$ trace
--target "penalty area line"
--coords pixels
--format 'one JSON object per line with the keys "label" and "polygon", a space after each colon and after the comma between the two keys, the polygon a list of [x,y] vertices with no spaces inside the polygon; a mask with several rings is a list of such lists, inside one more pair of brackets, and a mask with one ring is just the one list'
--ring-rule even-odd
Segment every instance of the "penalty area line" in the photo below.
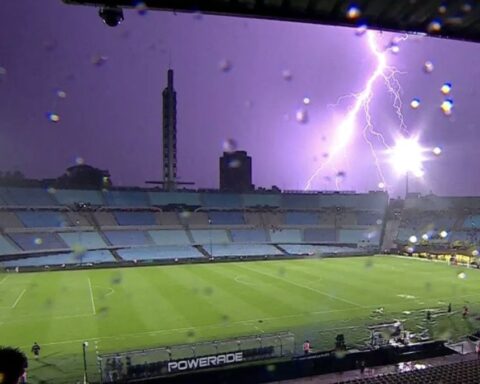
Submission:
{"label": "penalty area line", "polygon": [[89,287],[91,303],[92,305],[93,315],[96,315],[96,309],[94,299],[92,286],[90,278],[88,278]]}
{"label": "penalty area line", "polygon": [[19,295],[14,303],[11,307],[11,309],[14,309],[17,305],[25,293],[26,291],[26,289],[23,289],[23,290]]}

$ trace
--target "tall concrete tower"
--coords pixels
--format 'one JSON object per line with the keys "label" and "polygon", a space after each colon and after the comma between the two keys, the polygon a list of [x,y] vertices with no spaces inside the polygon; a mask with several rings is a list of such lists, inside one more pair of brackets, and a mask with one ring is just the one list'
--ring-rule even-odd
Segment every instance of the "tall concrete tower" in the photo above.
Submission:
{"label": "tall concrete tower", "polygon": [[177,167],[176,117],[176,93],[173,84],[173,69],[168,69],[168,85],[163,91],[163,185],[165,190],[171,191],[176,189]]}

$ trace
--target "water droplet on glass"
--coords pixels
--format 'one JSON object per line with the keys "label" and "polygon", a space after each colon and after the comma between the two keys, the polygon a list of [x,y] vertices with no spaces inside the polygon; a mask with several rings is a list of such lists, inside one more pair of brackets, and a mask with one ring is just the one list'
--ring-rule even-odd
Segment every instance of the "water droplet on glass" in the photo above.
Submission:
{"label": "water droplet on glass", "polygon": [[448,236],[448,232],[444,230],[442,230],[439,234],[441,238],[446,238]]}
{"label": "water droplet on glass", "polygon": [[253,102],[250,100],[246,100],[245,102],[245,106],[247,109],[251,109],[253,106]]}
{"label": "water droplet on glass", "polygon": [[117,273],[119,272],[112,274],[111,280],[112,284],[117,284],[117,285],[121,283],[122,281],[122,277],[121,273]]}
{"label": "water droplet on glass", "polygon": [[181,216],[179,217],[183,219],[187,219],[191,216],[191,212],[189,211],[181,211],[179,215]]}
{"label": "water droplet on glass", "polygon": [[379,182],[378,184],[378,188],[383,189],[385,188],[385,183],[383,182]]}
{"label": "water droplet on glass", "polygon": [[441,31],[442,25],[440,21],[441,20],[435,20],[431,22],[430,22],[427,27],[427,31],[430,33],[438,33]]}
{"label": "water droplet on glass", "polygon": [[412,243],[416,243],[418,239],[417,238],[415,235],[413,235],[409,237],[409,242]]}
{"label": "water droplet on glass", "polygon": [[447,99],[443,101],[440,107],[444,114],[448,116],[451,115],[453,107],[453,100],[451,99]]}
{"label": "water droplet on glass", "polygon": [[426,61],[424,64],[423,68],[426,73],[430,73],[434,70],[434,66],[432,62],[430,61]]}
{"label": "water droplet on glass", "polygon": [[307,110],[303,109],[301,109],[297,111],[295,115],[296,121],[299,123],[304,124],[308,123],[308,114]]}
{"label": "water droplet on glass", "polygon": [[135,8],[139,15],[143,16],[147,14],[148,8],[144,1],[137,1],[135,5]]}
{"label": "water droplet on glass", "polygon": [[441,154],[442,153],[442,149],[440,147],[437,147],[433,148],[432,152],[437,156]]}
{"label": "water droplet on glass", "polygon": [[193,18],[196,20],[201,20],[203,18],[203,14],[199,11],[197,11],[193,13]]}
{"label": "water droplet on glass", "polygon": [[377,225],[381,225],[383,221],[381,219],[377,219],[376,222]]}
{"label": "water droplet on glass", "polygon": [[60,121],[60,116],[57,114],[52,112],[48,112],[50,113],[47,113],[47,117],[50,122],[57,123]]}
{"label": "water droplet on glass", "polygon": [[447,7],[444,5],[442,5],[438,7],[438,13],[441,14],[445,14],[447,11]]}
{"label": "water droplet on glass", "polygon": [[472,251],[472,256],[477,257],[479,255],[479,251],[476,249]]}
{"label": "water droplet on glass", "polygon": [[6,75],[7,71],[5,67],[1,66],[0,67],[0,76]]}
{"label": "water droplet on glass", "polygon": [[103,55],[97,54],[96,54],[92,56],[91,61],[92,64],[98,66],[102,66],[108,59],[108,57]]}
{"label": "water droplet on glass", "polygon": [[309,97],[304,97],[303,102],[303,104],[308,105],[310,104],[311,100]]}
{"label": "water droplet on glass", "polygon": [[429,239],[428,233],[427,235],[426,233],[422,235],[422,240],[426,241],[430,240]]}
{"label": "water droplet on glass", "polygon": [[62,90],[57,90],[57,92],[56,93],[59,98],[65,99],[67,96],[66,92]]}
{"label": "water droplet on glass", "polygon": [[234,159],[230,161],[229,160],[228,167],[231,168],[239,168],[241,165],[241,161],[238,159]]}
{"label": "water droplet on glass", "polygon": [[233,65],[231,61],[227,59],[222,59],[219,63],[219,69],[224,72],[228,72],[232,69]]}
{"label": "water droplet on glass", "polygon": [[75,162],[77,165],[81,165],[84,164],[85,161],[84,160],[82,157],[76,157]]}
{"label": "water droplet on glass", "polygon": [[472,11],[472,5],[470,3],[466,3],[464,4],[463,4],[461,8],[463,12],[467,13]]}
{"label": "water droplet on glass", "polygon": [[87,250],[83,245],[77,243],[72,246],[73,255],[73,259],[76,261],[81,261],[81,260],[85,254],[86,254]]}
{"label": "water droplet on glass", "polygon": [[48,189],[47,187],[47,192],[50,194],[54,194],[56,193],[56,189],[53,187],[49,187]]}
{"label": "water droplet on glass", "polygon": [[211,287],[206,287],[204,290],[204,294],[208,296],[212,295],[213,293],[213,288]]}
{"label": "water droplet on glass", "polygon": [[38,237],[34,239],[34,244],[37,245],[41,245],[43,242],[42,238]]}
{"label": "water droplet on glass", "polygon": [[336,173],[336,178],[340,179],[344,179],[346,176],[346,172],[344,171],[340,171]]}
{"label": "water droplet on glass", "polygon": [[361,11],[357,6],[353,5],[351,5],[348,9],[346,13],[346,17],[351,20],[358,19],[361,15]]}
{"label": "water droplet on glass", "polygon": [[365,24],[361,24],[356,28],[355,33],[357,36],[361,36],[365,34],[368,29],[368,26]]}
{"label": "water droplet on glass", "polygon": [[286,69],[285,68],[282,72],[282,76],[284,80],[288,81],[292,80],[293,76],[290,70]]}
{"label": "water droplet on glass", "polygon": [[230,139],[226,139],[223,143],[223,148],[224,152],[231,153],[235,152],[237,149],[237,143],[234,139],[228,138]]}
{"label": "water droplet on glass", "polygon": [[451,91],[452,86],[451,83],[447,82],[443,84],[440,90],[444,95],[448,95]]}
{"label": "water droplet on glass", "polygon": [[420,105],[420,100],[418,98],[414,98],[410,103],[410,105],[413,109],[417,109]]}
{"label": "water droplet on glass", "polygon": [[465,272],[462,272],[458,273],[457,277],[460,279],[464,279],[466,278],[466,274]]}

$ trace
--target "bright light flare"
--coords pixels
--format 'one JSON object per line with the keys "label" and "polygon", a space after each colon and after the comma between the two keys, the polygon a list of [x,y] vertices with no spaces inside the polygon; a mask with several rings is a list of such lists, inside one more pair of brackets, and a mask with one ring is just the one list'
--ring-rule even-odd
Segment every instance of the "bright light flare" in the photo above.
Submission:
{"label": "bright light flare", "polygon": [[425,150],[423,149],[416,138],[401,138],[396,141],[395,146],[389,150],[390,154],[390,161],[396,171],[401,174],[411,173],[418,177],[423,176],[423,168],[422,164],[425,159],[423,155]]}

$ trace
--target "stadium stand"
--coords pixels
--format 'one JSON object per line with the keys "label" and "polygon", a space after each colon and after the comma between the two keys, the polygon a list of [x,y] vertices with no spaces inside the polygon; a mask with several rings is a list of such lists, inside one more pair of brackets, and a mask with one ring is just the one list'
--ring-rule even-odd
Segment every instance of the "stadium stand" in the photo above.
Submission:
{"label": "stadium stand", "polygon": [[248,256],[254,256],[277,255],[282,255],[282,252],[274,246],[266,244],[212,244],[212,252],[211,256],[218,257],[225,257]]}
{"label": "stadium stand", "polygon": [[19,219],[13,212],[9,212],[3,211],[1,212],[0,213],[0,228],[6,229],[7,228],[22,228],[23,226],[22,222]]}
{"label": "stadium stand", "polygon": [[18,211],[16,214],[21,221],[25,227],[42,228],[64,227],[71,226],[66,216],[64,216],[61,212],[55,211]]}
{"label": "stadium stand", "polygon": [[272,243],[302,243],[302,231],[298,229],[280,229],[278,230],[270,230],[270,236]]}
{"label": "stadium stand", "polygon": [[60,205],[71,206],[76,204],[89,204],[93,206],[101,206],[105,205],[102,195],[100,191],[92,190],[69,190],[57,189],[53,195],[53,196]]}
{"label": "stadium stand", "polygon": [[107,205],[117,207],[146,207],[150,206],[148,195],[145,191],[105,191],[103,194]]}
{"label": "stadium stand", "polygon": [[100,226],[108,226],[113,227],[118,225],[117,221],[116,223],[115,216],[110,212],[93,212],[93,216],[96,222]]}
{"label": "stadium stand", "polygon": [[155,244],[160,245],[190,245],[190,240],[187,234],[184,230],[153,230],[148,232],[150,236],[153,240]]}
{"label": "stadium stand", "polygon": [[2,266],[7,268],[24,267],[33,267],[76,264],[85,264],[110,263],[116,261],[110,252],[106,250],[101,250],[99,251],[88,251],[80,253],[69,253],[35,257],[23,258],[1,262]]}
{"label": "stadium stand", "polygon": [[209,211],[208,215],[212,225],[244,225],[245,223],[242,212],[238,211]]}
{"label": "stadium stand", "polygon": [[233,230],[233,229],[229,232],[231,233],[232,241],[236,243],[265,243],[267,240],[265,231],[262,229],[243,229]]}
{"label": "stadium stand", "polygon": [[87,249],[91,249],[104,248],[108,246],[97,232],[78,231],[76,232],[69,232],[59,233],[59,235],[69,248],[76,248],[81,247]]}
{"label": "stadium stand", "polygon": [[217,193],[203,193],[202,196],[203,206],[207,208],[216,208],[229,209],[233,208],[242,209],[242,204],[241,195],[237,194]]}
{"label": "stadium stand", "polygon": [[7,206],[27,206],[31,207],[40,206],[46,206],[46,207],[58,205],[57,201],[53,199],[51,194],[46,190],[39,188],[0,188],[0,196]]}
{"label": "stadium stand", "polygon": [[336,236],[336,231],[334,228],[326,229],[309,228],[304,230],[304,242],[309,243],[334,243],[337,241]]}
{"label": "stadium stand", "polygon": [[117,222],[121,226],[153,226],[157,224],[155,216],[153,212],[143,211],[114,211],[113,214]]}
{"label": "stadium stand", "polygon": [[204,257],[196,248],[189,246],[152,246],[150,247],[143,247],[124,249],[118,250],[118,254],[122,259],[130,261],[138,260],[157,260],[161,259],[165,260],[170,259],[176,259],[197,258]]}
{"label": "stadium stand", "polygon": [[243,194],[243,203],[244,207],[261,207],[265,208],[268,207],[272,208],[276,208],[281,206],[281,194],[267,194],[260,193],[256,194]]}
{"label": "stadium stand", "polygon": [[201,207],[202,205],[200,198],[200,194],[195,192],[157,192],[149,192],[148,195],[152,206],[167,206],[171,205],[178,206]]}
{"label": "stadium stand", "polygon": [[[182,213],[180,213],[180,219],[176,212],[162,212],[160,213],[156,212],[155,215],[156,221],[158,225],[171,226],[179,226],[181,223],[181,219]],[[187,211],[187,216],[191,214]],[[208,219],[206,219],[205,222],[208,223]]]}
{"label": "stadium stand", "polygon": [[302,212],[292,211],[290,212],[286,212],[284,216],[284,224],[290,226],[296,226],[301,225],[299,226],[307,225],[314,226],[319,224],[319,218],[317,213],[313,212]]}
{"label": "stadium stand", "polygon": [[179,214],[181,222],[185,225],[195,227],[201,227],[208,226],[209,224],[209,218],[207,213],[205,212],[194,212],[184,211]]}
{"label": "stadium stand", "polygon": [[148,237],[147,233],[142,231],[135,231],[118,230],[114,231],[103,231],[108,240],[112,245],[119,246],[140,246],[151,245],[152,241]]}
{"label": "stadium stand", "polygon": [[11,254],[18,252],[18,248],[3,236],[1,234],[0,236],[0,255],[4,255]]}
{"label": "stadium stand", "polygon": [[285,244],[280,246],[289,254],[294,255],[313,255],[318,256],[334,254],[352,254],[359,253],[359,250],[355,248],[344,247],[326,246],[318,246],[306,244]]}
{"label": "stadium stand", "polygon": [[219,229],[209,229],[203,230],[200,229],[196,230],[191,230],[192,237],[195,244],[203,245],[207,245],[212,243],[219,244],[225,244],[230,243],[230,239],[229,239],[227,231]]}
{"label": "stadium stand", "polygon": [[10,233],[9,236],[22,250],[27,251],[52,250],[65,249],[69,248],[56,233],[42,232],[40,233]]}

